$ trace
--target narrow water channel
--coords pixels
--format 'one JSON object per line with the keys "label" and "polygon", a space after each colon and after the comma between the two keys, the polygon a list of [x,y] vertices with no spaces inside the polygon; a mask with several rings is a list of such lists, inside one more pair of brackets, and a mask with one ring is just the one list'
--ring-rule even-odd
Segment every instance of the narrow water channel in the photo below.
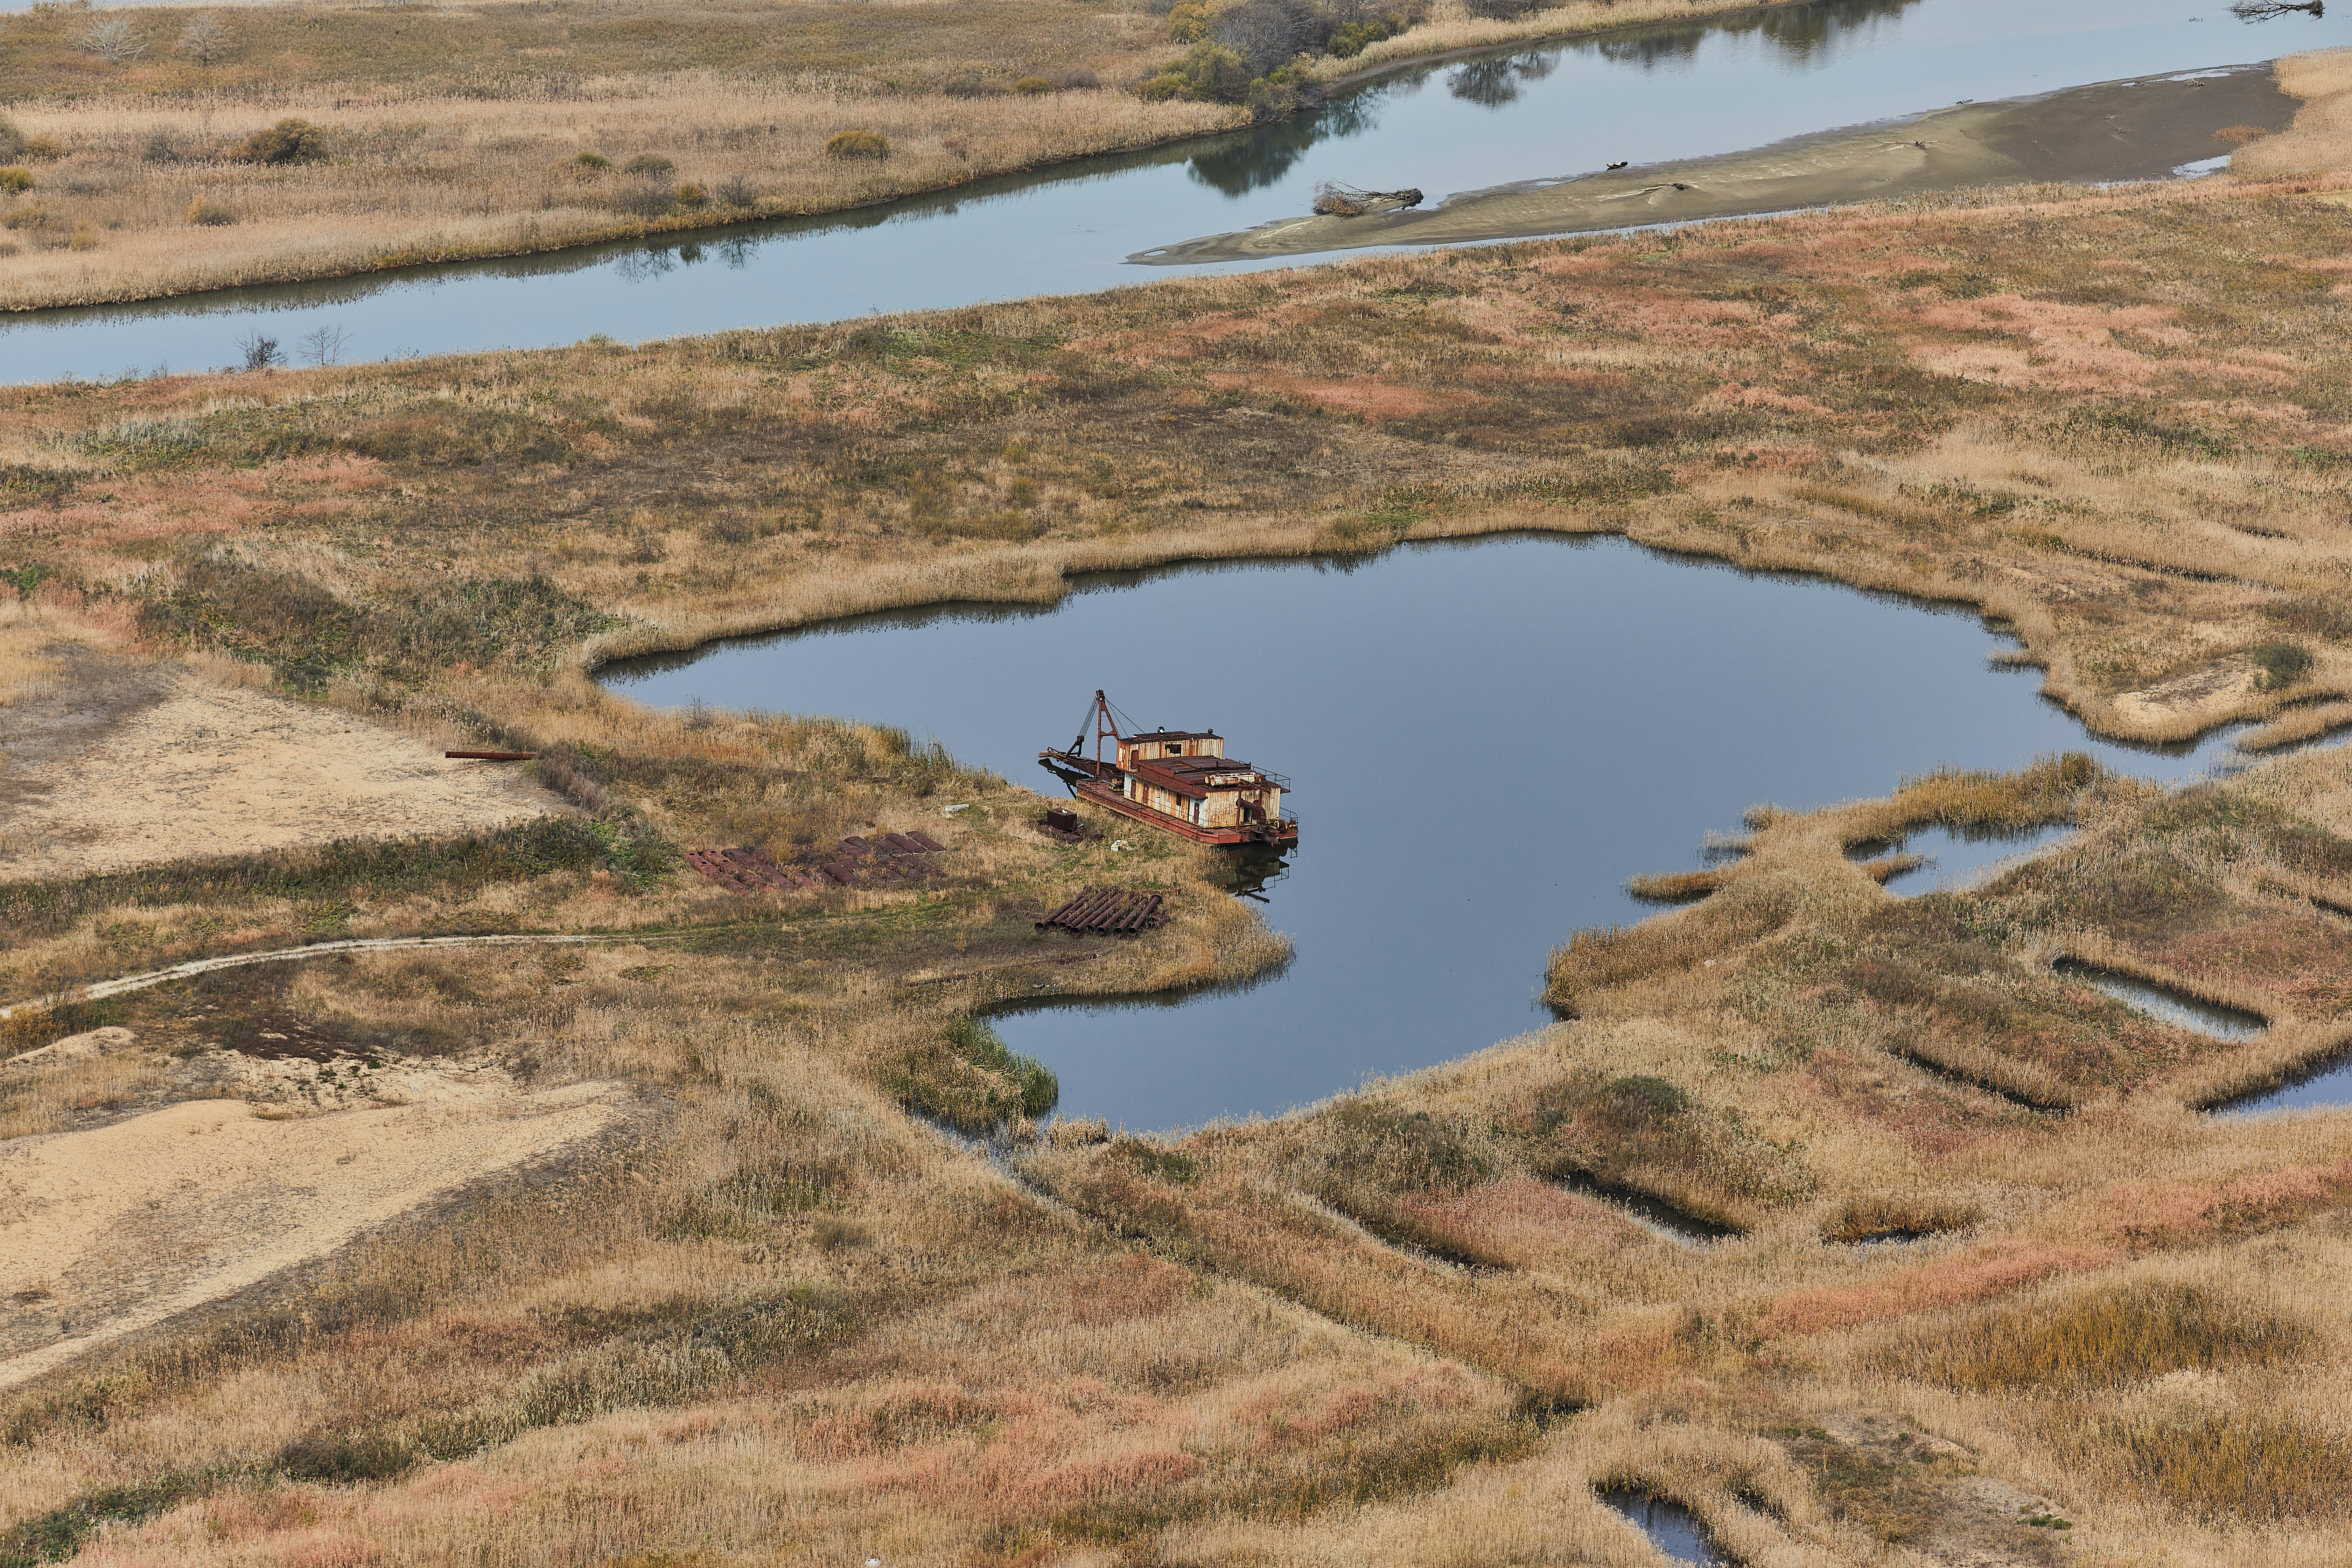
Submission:
{"label": "narrow water channel", "polygon": [[[2227,749],[2220,738],[2168,755],[2095,741],[2037,692],[2039,675],[1990,665],[1998,643],[1976,616],[1830,585],[1669,559],[1618,540],[1515,537],[1408,546],[1366,561],[1206,565],[1095,578],[1050,611],[958,606],[879,616],[608,668],[600,679],[641,701],[841,715],[901,724],[1043,791],[1057,789],[1034,753],[1066,743],[1098,686],[1142,724],[1219,730],[1233,754],[1292,776],[1301,845],[1264,894],[1266,919],[1297,945],[1290,968],[1254,988],[1129,1005],[1040,1008],[1000,1020],[1006,1039],[1060,1075],[1063,1113],[1151,1130],[1292,1109],[1382,1074],[1439,1063],[1547,1023],[1538,997],[1546,954],[1575,928],[1647,915],[1622,889],[1629,876],[1693,867],[1704,838],[1761,801],[1798,809],[1884,792],[1936,764],[2005,769],[2072,747],[2119,770],[2169,782],[2203,773]],[[1181,628],[1181,665],[1161,657],[1170,628]],[[1952,846],[1991,857],[2011,846]]]}
{"label": "narrow water channel", "polygon": [[[751,225],[696,237],[589,247],[509,261],[450,265],[305,285],[228,290],[122,307],[28,312],[0,320],[0,383],[199,369],[233,363],[236,339],[259,328],[289,343],[324,325],[345,332],[352,359],[556,344],[602,333],[625,341],[1099,289],[1167,275],[1122,259],[1157,245],[1305,214],[1318,181],[1424,188],[1433,201],[1454,192],[1590,173],[1620,159],[1643,163],[1736,152],[1804,133],[2129,76],[2230,65],[2352,41],[2352,9],[2241,23],[2221,0],[1829,0],[1698,23],[1655,26],[1398,69],[1349,89],[1320,111],[1250,131],[1127,156],[1093,159],[827,218]],[[1224,271],[1292,262],[1249,260],[1191,269]]]}

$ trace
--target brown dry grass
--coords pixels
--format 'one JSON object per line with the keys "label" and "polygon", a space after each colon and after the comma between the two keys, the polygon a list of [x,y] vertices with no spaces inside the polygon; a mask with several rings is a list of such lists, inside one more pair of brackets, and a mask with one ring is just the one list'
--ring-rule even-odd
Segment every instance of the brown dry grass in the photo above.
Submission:
{"label": "brown dry grass", "polygon": [[[2352,991],[2352,765],[2320,752],[2170,795],[2050,765],[2012,779],[1933,776],[1877,803],[1752,816],[1747,850],[1705,901],[1559,959],[1579,1018],[1291,1118],[1153,1142],[1073,1129],[990,1163],[897,1114],[887,1076],[971,1008],[1034,988],[1104,993],[1251,971],[1278,947],[1171,847],[1150,869],[1184,895],[1174,925],[1089,964],[1023,971],[1038,902],[1110,868],[1027,832],[1028,798],[878,731],[720,714],[696,727],[600,696],[578,672],[594,656],[943,595],[1050,600],[1081,565],[1345,548],[1523,524],[1588,531],[1982,605],[2006,616],[2059,696],[2106,730],[2157,735],[2352,689],[2352,637],[2331,596],[2347,549],[2338,213],[2319,191],[2228,186],[2014,196],[1426,257],[816,330],[325,373],[6,394],[7,560],[49,572],[25,604],[50,638],[212,649],[341,701],[575,753],[574,800],[626,853],[521,874],[485,852],[411,880],[344,852],[207,889],[190,870],[47,894],[13,921],[7,976],[85,976],[309,930],[595,926],[692,939],[595,950],[572,969],[500,956],[374,958],[213,1003],[416,1047],[494,1045],[539,1081],[633,1080],[664,1109],[638,1149],[535,1191],[495,1193],[359,1251],[277,1310],[244,1309],[50,1380],[11,1410],[0,1494],[15,1538],[109,1516],[91,1561],[905,1561],[946,1563],[1644,1561],[1590,1488],[1622,1481],[1683,1499],[1748,1563],[2051,1561],[2053,1519],[2105,1561],[2316,1565],[2343,1559],[2352,1129],[2342,1115],[2208,1120],[2192,1107],[2327,1045]],[[941,787],[972,799],[942,893],[746,902],[657,870],[659,845],[924,823]],[[1895,900],[1845,850],[1919,823],[2064,821],[2072,839],[1981,889]],[[2059,954],[2096,949],[2284,1021],[2242,1047],[2159,1025],[2052,972]],[[1701,1247],[1646,1228],[1627,1191],[1738,1229]],[[154,992],[119,1021],[168,1044],[205,998]],[[1381,418],[1255,389],[1269,362],[1294,390],[1362,381]],[[2257,689],[2258,649],[2291,639],[2312,656],[2294,685]]]}
{"label": "brown dry grass", "polygon": [[[781,79],[667,79],[597,83],[555,93],[479,100],[398,88],[355,98],[331,88],[229,102],[67,103],[14,111],[26,134],[52,137],[68,152],[37,169],[37,185],[0,211],[0,310],[112,301],[487,256],[520,255],[622,237],[843,209],[1093,153],[1127,150],[1230,127],[1238,111],[1214,105],[1145,102],[1117,89],[976,98],[890,91],[856,79],[808,71]],[[240,163],[234,153],[247,137],[287,117],[329,127],[331,158],[278,166]],[[823,144],[844,129],[885,136],[886,159],[829,158]],[[675,172],[652,179],[624,172],[631,160],[665,158]],[[610,159],[601,172],[576,163],[586,153]]]}
{"label": "brown dry grass", "polygon": [[[111,66],[77,43],[91,14],[67,4],[0,18],[16,132],[37,151],[33,190],[0,200],[0,310],[104,302],[477,257],[518,255],[646,234],[843,209],[1097,153],[1142,148],[1247,122],[1234,106],[1139,100],[1129,89],[1173,54],[1158,15],[1035,0],[988,0],[982,5],[591,5],[564,1],[437,11],[369,5],[239,5],[219,12],[226,46],[210,64],[173,47],[191,13],[176,7],[109,9],[149,47],[142,57]],[[1631,7],[1578,4],[1512,23],[1476,22],[1452,6],[1349,61],[1325,60],[1328,75],[1517,38],[1582,33],[1748,7],[1744,0]],[[237,152],[254,133],[289,117],[320,128],[317,155],[296,163],[240,163]],[[826,140],[846,130],[883,135],[887,157],[825,157]],[[631,178],[625,165],[650,154],[673,166],[656,178]],[[1066,90],[1013,93],[1023,79],[1060,84]]]}

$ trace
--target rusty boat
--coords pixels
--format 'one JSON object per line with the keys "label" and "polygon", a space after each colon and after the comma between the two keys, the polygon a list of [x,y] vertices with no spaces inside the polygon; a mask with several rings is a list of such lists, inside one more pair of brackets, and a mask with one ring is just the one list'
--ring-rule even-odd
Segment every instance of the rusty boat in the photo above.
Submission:
{"label": "rusty boat", "polygon": [[[1070,748],[1040,752],[1039,762],[1068,783],[1074,794],[1095,805],[1201,844],[1286,847],[1297,843],[1298,822],[1282,814],[1282,798],[1291,786],[1285,776],[1225,757],[1223,739],[1213,731],[1155,731],[1133,733],[1100,689]],[[1091,729],[1093,756],[1086,754]]]}

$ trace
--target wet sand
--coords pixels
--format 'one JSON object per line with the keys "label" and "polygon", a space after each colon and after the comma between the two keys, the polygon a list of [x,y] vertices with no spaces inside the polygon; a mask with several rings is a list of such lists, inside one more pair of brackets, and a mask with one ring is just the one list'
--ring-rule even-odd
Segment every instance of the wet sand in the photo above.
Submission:
{"label": "wet sand", "polygon": [[2266,63],[2078,87],[2026,99],[1952,106],[1901,121],[1811,134],[1752,151],[1564,179],[1524,182],[1454,195],[1434,208],[1350,218],[1304,216],[1139,252],[1129,261],[1162,265],[1245,259],[1380,246],[1451,243],[1606,230],[1642,225],[1740,216],[1980,186],[2048,181],[2089,182],[2161,177],[2185,165],[2228,155],[2250,130],[2276,132],[2290,123],[2302,102],[2284,91]]}

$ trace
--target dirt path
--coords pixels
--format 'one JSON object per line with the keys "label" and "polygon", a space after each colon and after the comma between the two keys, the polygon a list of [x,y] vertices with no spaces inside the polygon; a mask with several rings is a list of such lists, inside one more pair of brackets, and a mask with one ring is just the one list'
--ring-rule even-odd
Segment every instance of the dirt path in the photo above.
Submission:
{"label": "dirt path", "polygon": [[200,855],[233,854],[351,837],[450,833],[495,826],[562,807],[556,798],[494,765],[450,761],[415,736],[339,710],[248,689],[213,685],[173,666],[137,666],[71,646],[46,651],[68,666],[47,691],[0,711],[0,879],[23,879],[88,874]]}
{"label": "dirt path", "polygon": [[18,1384],[107,1342],[247,1288],[286,1268],[323,1257],[362,1233],[462,1184],[547,1155],[612,1127],[624,1113],[617,1085],[588,1083],[526,1095],[502,1073],[451,1075],[443,1093],[425,1102],[345,1110],[299,1120],[265,1119],[242,1100],[192,1100],[98,1129],[22,1139],[0,1151],[0,1389]]}
{"label": "dirt path", "polygon": [[1593,231],[1780,212],[1939,191],[2037,181],[2113,181],[2162,176],[2183,165],[2230,154],[2247,132],[2266,133],[2287,127],[2302,102],[2283,90],[2271,66],[2257,65],[2070,89],[2030,99],[1952,106],[1906,121],[1816,133],[1753,151],[1562,180],[1533,181],[1454,195],[1435,208],[1353,218],[1305,216],[1148,250],[1127,258],[1143,264],[1186,264],[1404,244],[1426,245]]}
{"label": "dirt path", "polygon": [[314,942],[303,946],[188,961],[167,968],[91,983],[67,992],[0,1007],[0,1021],[68,1002],[100,1000],[222,970],[341,953],[389,952],[442,948],[616,942],[636,943],[665,940],[688,932],[620,932],[496,934],[399,938],[359,938]]}

